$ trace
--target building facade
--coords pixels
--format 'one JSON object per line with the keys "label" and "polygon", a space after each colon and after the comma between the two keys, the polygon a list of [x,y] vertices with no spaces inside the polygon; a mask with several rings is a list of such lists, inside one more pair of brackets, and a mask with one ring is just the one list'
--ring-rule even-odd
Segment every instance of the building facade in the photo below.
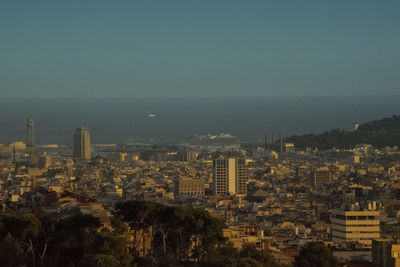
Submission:
{"label": "building facade", "polygon": [[88,128],[86,127],[81,126],[81,127],[76,129],[74,135],[73,152],[73,156],[74,160],[90,160],[91,158],[91,149],[90,136]]}
{"label": "building facade", "polygon": [[331,225],[332,239],[335,243],[344,245],[347,243],[359,243],[367,247],[371,247],[372,240],[380,238],[380,225],[379,212],[371,207],[371,209],[361,209],[358,203],[356,203],[348,207],[344,207],[339,210],[332,210]]}
{"label": "building facade", "polygon": [[203,179],[187,178],[181,178],[176,180],[175,185],[175,192],[176,196],[180,198],[204,196],[205,192],[205,180]]}
{"label": "building facade", "polygon": [[28,149],[32,150],[34,148],[35,142],[35,135],[34,130],[35,124],[32,118],[29,118],[27,121],[27,138],[26,145]]}
{"label": "building facade", "polygon": [[332,177],[330,169],[327,167],[320,167],[322,168],[318,168],[314,171],[314,175],[312,177],[311,185],[315,187],[326,184],[330,184],[332,180]]}
{"label": "building facade", "polygon": [[247,168],[245,159],[231,158],[225,159],[213,159],[213,178],[214,194],[223,196],[230,195],[247,195]]}

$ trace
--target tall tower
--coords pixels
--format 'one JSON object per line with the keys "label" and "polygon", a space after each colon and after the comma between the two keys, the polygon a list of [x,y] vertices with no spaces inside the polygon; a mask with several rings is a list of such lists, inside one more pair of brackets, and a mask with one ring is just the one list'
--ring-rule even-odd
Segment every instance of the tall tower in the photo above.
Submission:
{"label": "tall tower", "polygon": [[75,130],[73,144],[73,156],[74,160],[90,160],[91,158],[91,151],[90,136],[89,131],[87,127],[81,126]]}
{"label": "tall tower", "polygon": [[247,172],[246,163],[245,159],[230,158],[226,159],[213,159],[213,177],[214,193],[217,195],[247,195]]}
{"label": "tall tower", "polygon": [[267,133],[265,133],[264,138],[264,151],[267,151],[268,149],[268,140]]}
{"label": "tall tower", "polygon": [[27,139],[26,143],[27,147],[29,150],[33,150],[35,144],[35,140],[34,129],[35,125],[33,119],[31,118],[30,117],[27,121]]}
{"label": "tall tower", "polygon": [[275,150],[275,137],[273,133],[271,135],[271,140],[272,150]]}

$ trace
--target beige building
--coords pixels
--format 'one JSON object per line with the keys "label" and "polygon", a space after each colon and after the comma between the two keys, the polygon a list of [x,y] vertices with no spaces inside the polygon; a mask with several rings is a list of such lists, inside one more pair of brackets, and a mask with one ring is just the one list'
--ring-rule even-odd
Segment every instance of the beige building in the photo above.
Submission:
{"label": "beige building", "polygon": [[285,143],[284,146],[284,152],[295,152],[295,147],[294,143]]}
{"label": "beige building", "polygon": [[195,151],[191,150],[186,150],[184,156],[184,160],[189,162],[192,161],[196,161],[198,157],[198,155]]}
{"label": "beige building", "polygon": [[204,196],[205,192],[205,181],[204,179],[184,178],[180,178],[182,179],[177,179],[175,183],[175,192],[176,196],[181,197],[189,197],[200,196]]}
{"label": "beige building", "polygon": [[236,225],[234,226],[229,226],[228,228],[224,228],[223,231],[223,236],[229,240],[232,244],[234,248],[241,249],[246,245],[250,244],[254,245],[259,249],[263,248],[264,234],[263,230],[258,229],[254,229],[254,231],[251,231],[251,227],[244,225]]}
{"label": "beige building", "polygon": [[81,127],[76,129],[74,135],[73,152],[73,156],[74,160],[90,160],[91,158],[91,150],[90,135],[87,127],[85,127],[81,126]]}
{"label": "beige building", "polygon": [[213,159],[213,181],[214,191],[215,195],[247,195],[247,168],[245,159],[231,158],[225,159]]}
{"label": "beige building", "polygon": [[372,261],[375,266],[386,267],[400,267],[400,244],[398,240],[384,239],[377,239],[372,241]]}
{"label": "beige building", "polygon": [[367,247],[371,246],[373,238],[374,239],[380,238],[380,226],[379,211],[375,210],[372,204],[369,209],[361,209],[358,203],[336,210],[332,211],[331,222],[332,239],[335,243],[345,245],[346,243],[355,242],[359,243]]}

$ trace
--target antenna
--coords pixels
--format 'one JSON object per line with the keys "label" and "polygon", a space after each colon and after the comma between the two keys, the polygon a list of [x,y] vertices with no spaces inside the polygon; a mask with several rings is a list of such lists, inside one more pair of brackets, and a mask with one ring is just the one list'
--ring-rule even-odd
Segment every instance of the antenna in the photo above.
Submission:
{"label": "antenna", "polygon": [[16,161],[16,154],[15,141],[13,144],[13,162],[15,165]]}
{"label": "antenna", "polygon": [[273,132],[271,136],[272,140],[272,148],[274,151],[275,147],[275,138]]}

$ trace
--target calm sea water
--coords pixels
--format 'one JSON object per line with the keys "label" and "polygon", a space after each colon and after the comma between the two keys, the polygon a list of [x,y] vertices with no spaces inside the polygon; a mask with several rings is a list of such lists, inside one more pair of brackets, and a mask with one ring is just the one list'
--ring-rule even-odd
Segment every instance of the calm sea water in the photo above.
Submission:
{"label": "calm sea water", "polygon": [[[93,143],[123,143],[129,140],[138,141],[151,140],[176,141],[183,140],[195,134],[220,133],[230,133],[239,137],[243,140],[262,139],[265,132],[281,133],[285,136],[296,134],[317,133],[334,128],[352,129],[352,121],[361,123],[390,116],[394,114],[400,114],[400,96],[379,96],[369,97],[280,97],[258,98],[209,98],[187,99],[183,98],[101,99],[0,99],[0,144],[18,140],[24,141],[26,134],[26,119],[31,116],[36,124],[36,137],[37,143],[57,143],[61,144],[72,143],[72,135],[75,128],[81,125],[88,126],[91,134]],[[149,118],[148,113],[155,113],[155,118]]]}

